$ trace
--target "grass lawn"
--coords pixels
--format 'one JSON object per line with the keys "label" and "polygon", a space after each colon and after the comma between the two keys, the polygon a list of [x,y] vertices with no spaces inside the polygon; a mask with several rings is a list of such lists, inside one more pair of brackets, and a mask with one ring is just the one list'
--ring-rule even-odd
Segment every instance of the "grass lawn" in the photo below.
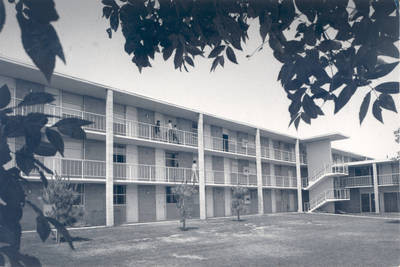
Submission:
{"label": "grass lawn", "polygon": [[90,239],[90,241],[75,242],[76,251],[71,251],[66,244],[56,245],[52,239],[43,244],[35,233],[24,233],[22,244],[22,251],[39,257],[45,266],[208,266],[400,266],[400,222],[396,219],[382,219],[360,218],[319,214],[294,214],[279,214],[247,217],[244,222],[236,222],[229,218],[213,219],[206,222],[198,221],[189,221],[188,226],[195,227],[185,232],[180,231],[176,222],[71,231],[72,235]]}

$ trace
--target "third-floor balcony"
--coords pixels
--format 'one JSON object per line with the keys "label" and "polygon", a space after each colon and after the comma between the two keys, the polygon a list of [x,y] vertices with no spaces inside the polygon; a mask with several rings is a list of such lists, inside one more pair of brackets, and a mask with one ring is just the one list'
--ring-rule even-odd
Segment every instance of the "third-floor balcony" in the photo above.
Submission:
{"label": "third-floor balcony", "polygon": [[286,162],[295,163],[296,161],[295,153],[294,152],[277,149],[273,149],[269,147],[263,146],[261,146],[261,157],[265,159],[275,160],[280,161]]}
{"label": "third-floor balcony", "polygon": [[205,170],[205,176],[206,184],[209,185],[225,185],[229,186],[238,185],[253,187],[257,186],[257,175],[253,173],[232,172],[225,174],[225,171]]}
{"label": "third-floor balcony", "polygon": [[256,153],[255,143],[245,142],[238,142],[227,139],[216,137],[208,136],[204,136],[204,143],[205,149],[216,151],[242,155],[255,157]]}

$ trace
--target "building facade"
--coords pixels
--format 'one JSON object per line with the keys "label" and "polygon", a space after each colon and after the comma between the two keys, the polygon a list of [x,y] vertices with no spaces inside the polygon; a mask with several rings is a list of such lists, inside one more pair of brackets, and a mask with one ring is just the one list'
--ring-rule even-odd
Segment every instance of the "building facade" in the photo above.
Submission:
{"label": "building facade", "polygon": [[[176,185],[190,180],[195,172],[198,194],[194,198],[193,218],[202,218],[231,216],[232,187],[239,185],[248,187],[250,192],[249,214],[314,211],[341,212],[388,212],[399,210],[399,161],[375,161],[359,155],[331,148],[331,142],[347,138],[340,134],[331,134],[305,139],[298,139],[294,137],[177,106],[127,92],[59,74],[54,75],[50,84],[46,83],[39,71],[30,66],[0,58],[0,86],[6,83],[12,92],[13,105],[22,100],[25,95],[32,91],[45,91],[54,94],[56,99],[53,104],[24,107],[16,110],[16,114],[26,114],[30,112],[43,112],[61,117],[78,117],[94,122],[84,128],[88,137],[84,141],[65,138],[64,157],[58,156],[42,159],[46,166],[77,184],[78,203],[85,211],[82,225],[113,225],[126,223],[171,220],[179,219],[172,188]],[[40,206],[41,186],[38,174],[34,172],[29,177],[29,198]],[[26,208],[23,219],[24,230],[33,228],[35,223],[33,212]],[[19,149],[25,140],[10,140],[12,149]],[[49,123],[56,122],[54,117]]]}

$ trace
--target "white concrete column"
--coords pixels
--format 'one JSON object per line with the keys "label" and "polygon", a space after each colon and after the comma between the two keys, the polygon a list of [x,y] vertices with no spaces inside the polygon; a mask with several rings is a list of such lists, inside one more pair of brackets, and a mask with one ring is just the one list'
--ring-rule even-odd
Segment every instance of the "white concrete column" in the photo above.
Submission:
{"label": "white concrete column", "polygon": [[376,163],[373,163],[372,168],[373,166],[373,182],[374,188],[375,206],[375,211],[376,213],[380,213],[380,208],[379,187],[378,182],[377,167]]}
{"label": "white concrete column", "polygon": [[207,218],[209,218],[214,216],[213,203],[213,187],[207,187],[205,191],[206,193],[206,214]]}
{"label": "white concrete column", "polygon": [[106,226],[114,226],[114,218],[113,195],[113,91],[107,88],[106,107]]}
{"label": "white concrete column", "polygon": [[297,189],[297,194],[298,208],[298,212],[303,212],[302,190],[302,184],[301,171],[300,158],[299,139],[298,140],[297,138],[295,147],[296,165],[296,171]]}
{"label": "white concrete column", "polygon": [[165,220],[166,220],[166,190],[164,185],[156,185],[156,217],[158,221]]}
{"label": "white concrete column", "polygon": [[200,219],[206,219],[206,213],[205,180],[205,172],[204,165],[205,167],[204,158],[204,143],[203,124],[204,126],[203,119],[203,114],[201,113],[199,114],[198,123],[198,157],[199,179],[199,197],[200,215]]}
{"label": "white concrete column", "polygon": [[155,150],[155,165],[157,166],[156,169],[156,180],[159,181],[164,181],[165,177],[166,178],[164,166],[166,166],[165,159],[165,152],[163,149],[157,148]]}
{"label": "white concrete column", "polygon": [[135,184],[127,184],[126,189],[126,202],[127,200],[126,206],[126,210],[127,222],[129,223],[134,222],[138,222],[138,186]]}
{"label": "white concrete column", "polygon": [[256,148],[256,164],[257,182],[257,186],[258,206],[258,213],[260,214],[264,214],[264,208],[263,193],[262,176],[262,172],[261,151],[261,142],[260,131],[257,127],[256,132],[256,136],[255,140]]}
{"label": "white concrete column", "polygon": [[231,216],[231,205],[232,191],[231,187],[225,187],[225,198],[224,196],[225,202],[225,216]]}
{"label": "white concrete column", "polygon": [[[272,213],[276,213],[276,194],[275,189],[271,189],[271,211]],[[275,171],[274,165],[275,164],[271,163],[268,165],[270,166],[270,170],[271,182],[272,186],[276,186],[276,182]]]}

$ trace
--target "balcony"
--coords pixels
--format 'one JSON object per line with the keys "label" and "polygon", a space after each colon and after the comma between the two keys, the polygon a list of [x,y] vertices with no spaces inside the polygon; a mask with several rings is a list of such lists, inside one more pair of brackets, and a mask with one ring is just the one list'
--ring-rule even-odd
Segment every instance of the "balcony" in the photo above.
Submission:
{"label": "balcony", "polygon": [[339,187],[344,188],[348,188],[367,187],[372,187],[373,185],[373,177],[370,175],[364,175],[366,176],[362,176],[344,177],[339,179]]}
{"label": "balcony", "polygon": [[[66,118],[70,118],[72,117],[84,119],[92,122],[92,124],[83,127],[86,129],[101,132],[105,132],[106,126],[106,122],[105,115],[98,114],[89,112],[72,109],[62,107],[54,105],[48,104],[43,105],[37,105],[25,106],[19,107],[14,110],[14,115],[26,115],[30,113],[38,112],[46,114],[56,116],[48,118],[50,124],[54,124],[60,119],[56,117]],[[20,99],[13,99],[15,104],[18,105],[22,100]]]}
{"label": "balcony", "polygon": [[272,149],[268,147],[262,146],[261,147],[261,158],[280,161],[286,162],[293,163],[297,162],[296,161],[296,157],[294,152],[277,149]]}
{"label": "balcony", "polygon": [[198,147],[198,137],[197,133],[191,132],[175,129],[171,129],[167,127],[159,126],[151,124],[133,121],[124,119],[114,118],[114,134],[119,135],[142,139],[174,144],[179,145],[183,145],[193,147]]}
{"label": "balcony", "polygon": [[206,184],[211,185],[235,185],[250,186],[252,187],[257,186],[257,175],[252,173],[245,173],[235,172],[229,173],[229,177],[226,182],[225,179],[225,175],[224,171],[205,170],[205,174]]}
{"label": "balcony", "polygon": [[263,175],[262,177],[263,187],[280,188],[290,188],[294,189],[297,188],[297,181],[296,177],[283,176],[271,175]]}
{"label": "balcony", "polygon": [[400,173],[394,173],[390,174],[382,174],[378,175],[378,185],[381,186],[391,186],[393,185],[398,186],[400,183]]}
{"label": "balcony", "polygon": [[242,142],[238,142],[232,141],[228,139],[219,138],[219,137],[204,136],[204,141],[205,149],[216,151],[226,152],[236,154],[250,156],[255,157],[256,153],[255,143]]}

